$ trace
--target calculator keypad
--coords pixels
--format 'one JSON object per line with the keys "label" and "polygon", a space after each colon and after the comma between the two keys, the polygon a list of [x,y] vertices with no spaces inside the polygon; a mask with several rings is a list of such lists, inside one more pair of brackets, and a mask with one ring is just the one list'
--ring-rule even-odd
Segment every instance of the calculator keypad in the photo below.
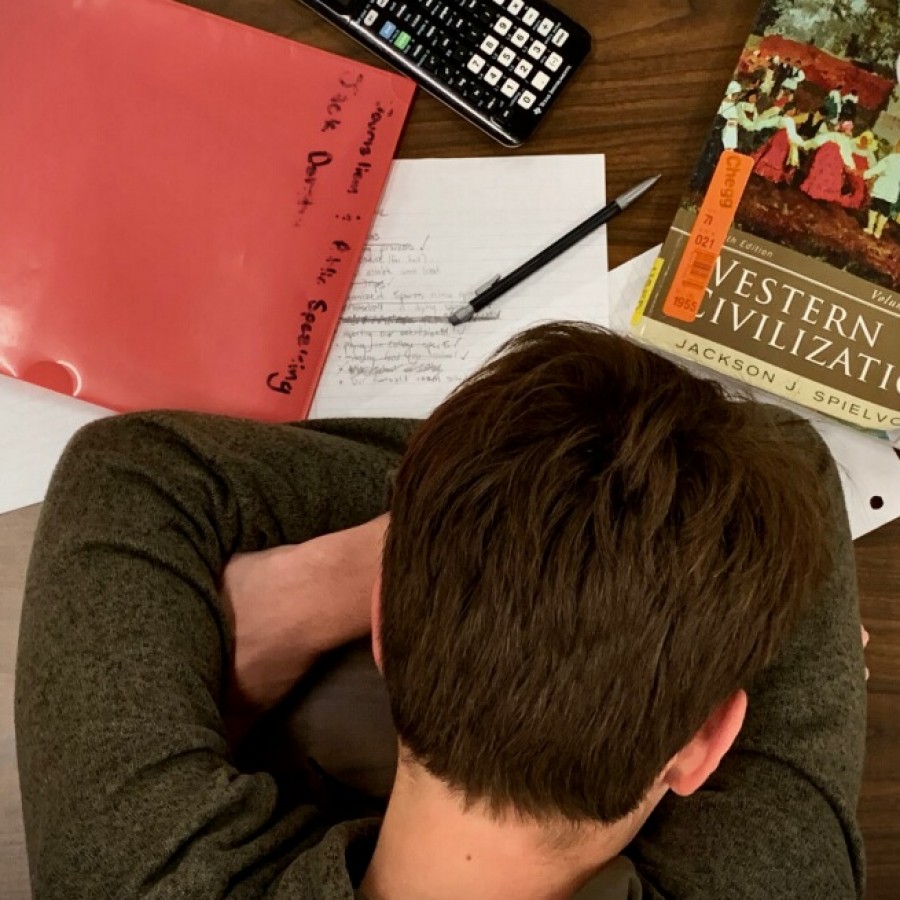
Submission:
{"label": "calculator keypad", "polygon": [[499,41],[492,35],[487,35],[479,47],[488,55],[493,54],[499,45]]}
{"label": "calculator keypad", "polygon": [[[539,114],[572,68],[584,56],[587,39],[569,20],[561,21],[559,13],[545,3],[526,0],[368,0],[355,19],[375,40],[408,58],[412,67],[423,70],[466,104],[500,125],[506,125],[513,117]],[[578,41],[570,41],[572,28],[579,32]],[[566,54],[579,57],[567,65]],[[571,43],[582,45],[570,52]]]}
{"label": "calculator keypad", "polygon": [[515,53],[509,47],[504,47],[497,56],[498,61],[503,65],[510,68],[516,57]]}

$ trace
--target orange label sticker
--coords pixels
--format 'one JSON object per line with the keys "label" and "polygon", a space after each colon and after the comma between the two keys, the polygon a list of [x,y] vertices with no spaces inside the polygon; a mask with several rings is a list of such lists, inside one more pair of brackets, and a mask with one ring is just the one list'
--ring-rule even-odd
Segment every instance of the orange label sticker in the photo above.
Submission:
{"label": "orange label sticker", "polygon": [[712,179],[700,208],[662,309],[666,316],[688,322],[693,321],[697,316],[716,262],[732,224],[736,210],[748,182],[754,163],[751,157],[726,149],[721,155]]}

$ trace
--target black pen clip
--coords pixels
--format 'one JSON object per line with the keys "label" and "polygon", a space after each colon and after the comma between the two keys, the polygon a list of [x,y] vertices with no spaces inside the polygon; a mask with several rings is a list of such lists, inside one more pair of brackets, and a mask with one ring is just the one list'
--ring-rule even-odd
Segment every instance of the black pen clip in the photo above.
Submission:
{"label": "black pen clip", "polygon": [[474,299],[483,293],[503,278],[501,273],[497,273],[488,280],[473,291],[471,299]]}

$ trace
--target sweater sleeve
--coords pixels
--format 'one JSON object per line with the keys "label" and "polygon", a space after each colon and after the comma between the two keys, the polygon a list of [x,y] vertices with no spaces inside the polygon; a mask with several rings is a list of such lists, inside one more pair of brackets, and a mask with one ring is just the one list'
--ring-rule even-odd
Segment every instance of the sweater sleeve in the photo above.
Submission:
{"label": "sweater sleeve", "polygon": [[219,707],[234,641],[216,589],[223,565],[232,554],[301,541],[362,522],[384,511],[386,476],[404,446],[412,423],[395,421],[313,423],[308,426],[272,425],[185,413],[147,413],[112,418],[87,426],[71,441],[55,473],[37,529],[24,598],[16,681],[16,729],[27,846],[35,898],[262,897],[295,856],[318,840],[326,829],[310,806],[285,808],[271,775],[240,773],[231,761]]}
{"label": "sweater sleeve", "polygon": [[750,686],[748,715],[740,737],[713,777],[690,798],[666,797],[627,852],[640,872],[648,895],[676,898],[741,898],[747,900],[794,900],[799,897],[853,898],[864,894],[863,847],[856,816],[864,753],[866,706],[864,668],[853,551],[838,473],[826,446],[809,426],[792,418],[784,426],[804,428],[832,502],[830,529],[832,565],[818,597],[774,663]]}

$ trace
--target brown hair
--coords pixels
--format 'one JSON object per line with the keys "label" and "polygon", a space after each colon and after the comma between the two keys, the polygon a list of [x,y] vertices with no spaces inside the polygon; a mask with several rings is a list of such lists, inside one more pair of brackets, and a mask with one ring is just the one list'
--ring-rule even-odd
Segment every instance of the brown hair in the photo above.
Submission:
{"label": "brown hair", "polygon": [[471,802],[484,801],[494,810],[543,819],[616,821],[636,807],[670,758],[691,739],[717,704],[750,680],[772,657],[811,596],[826,566],[825,497],[806,425],[769,406],[727,399],[720,387],[623,338],[588,325],[553,324],[526,331],[451,395],[415,433],[397,474],[383,565],[381,645],[383,666],[396,727],[408,753]]}

